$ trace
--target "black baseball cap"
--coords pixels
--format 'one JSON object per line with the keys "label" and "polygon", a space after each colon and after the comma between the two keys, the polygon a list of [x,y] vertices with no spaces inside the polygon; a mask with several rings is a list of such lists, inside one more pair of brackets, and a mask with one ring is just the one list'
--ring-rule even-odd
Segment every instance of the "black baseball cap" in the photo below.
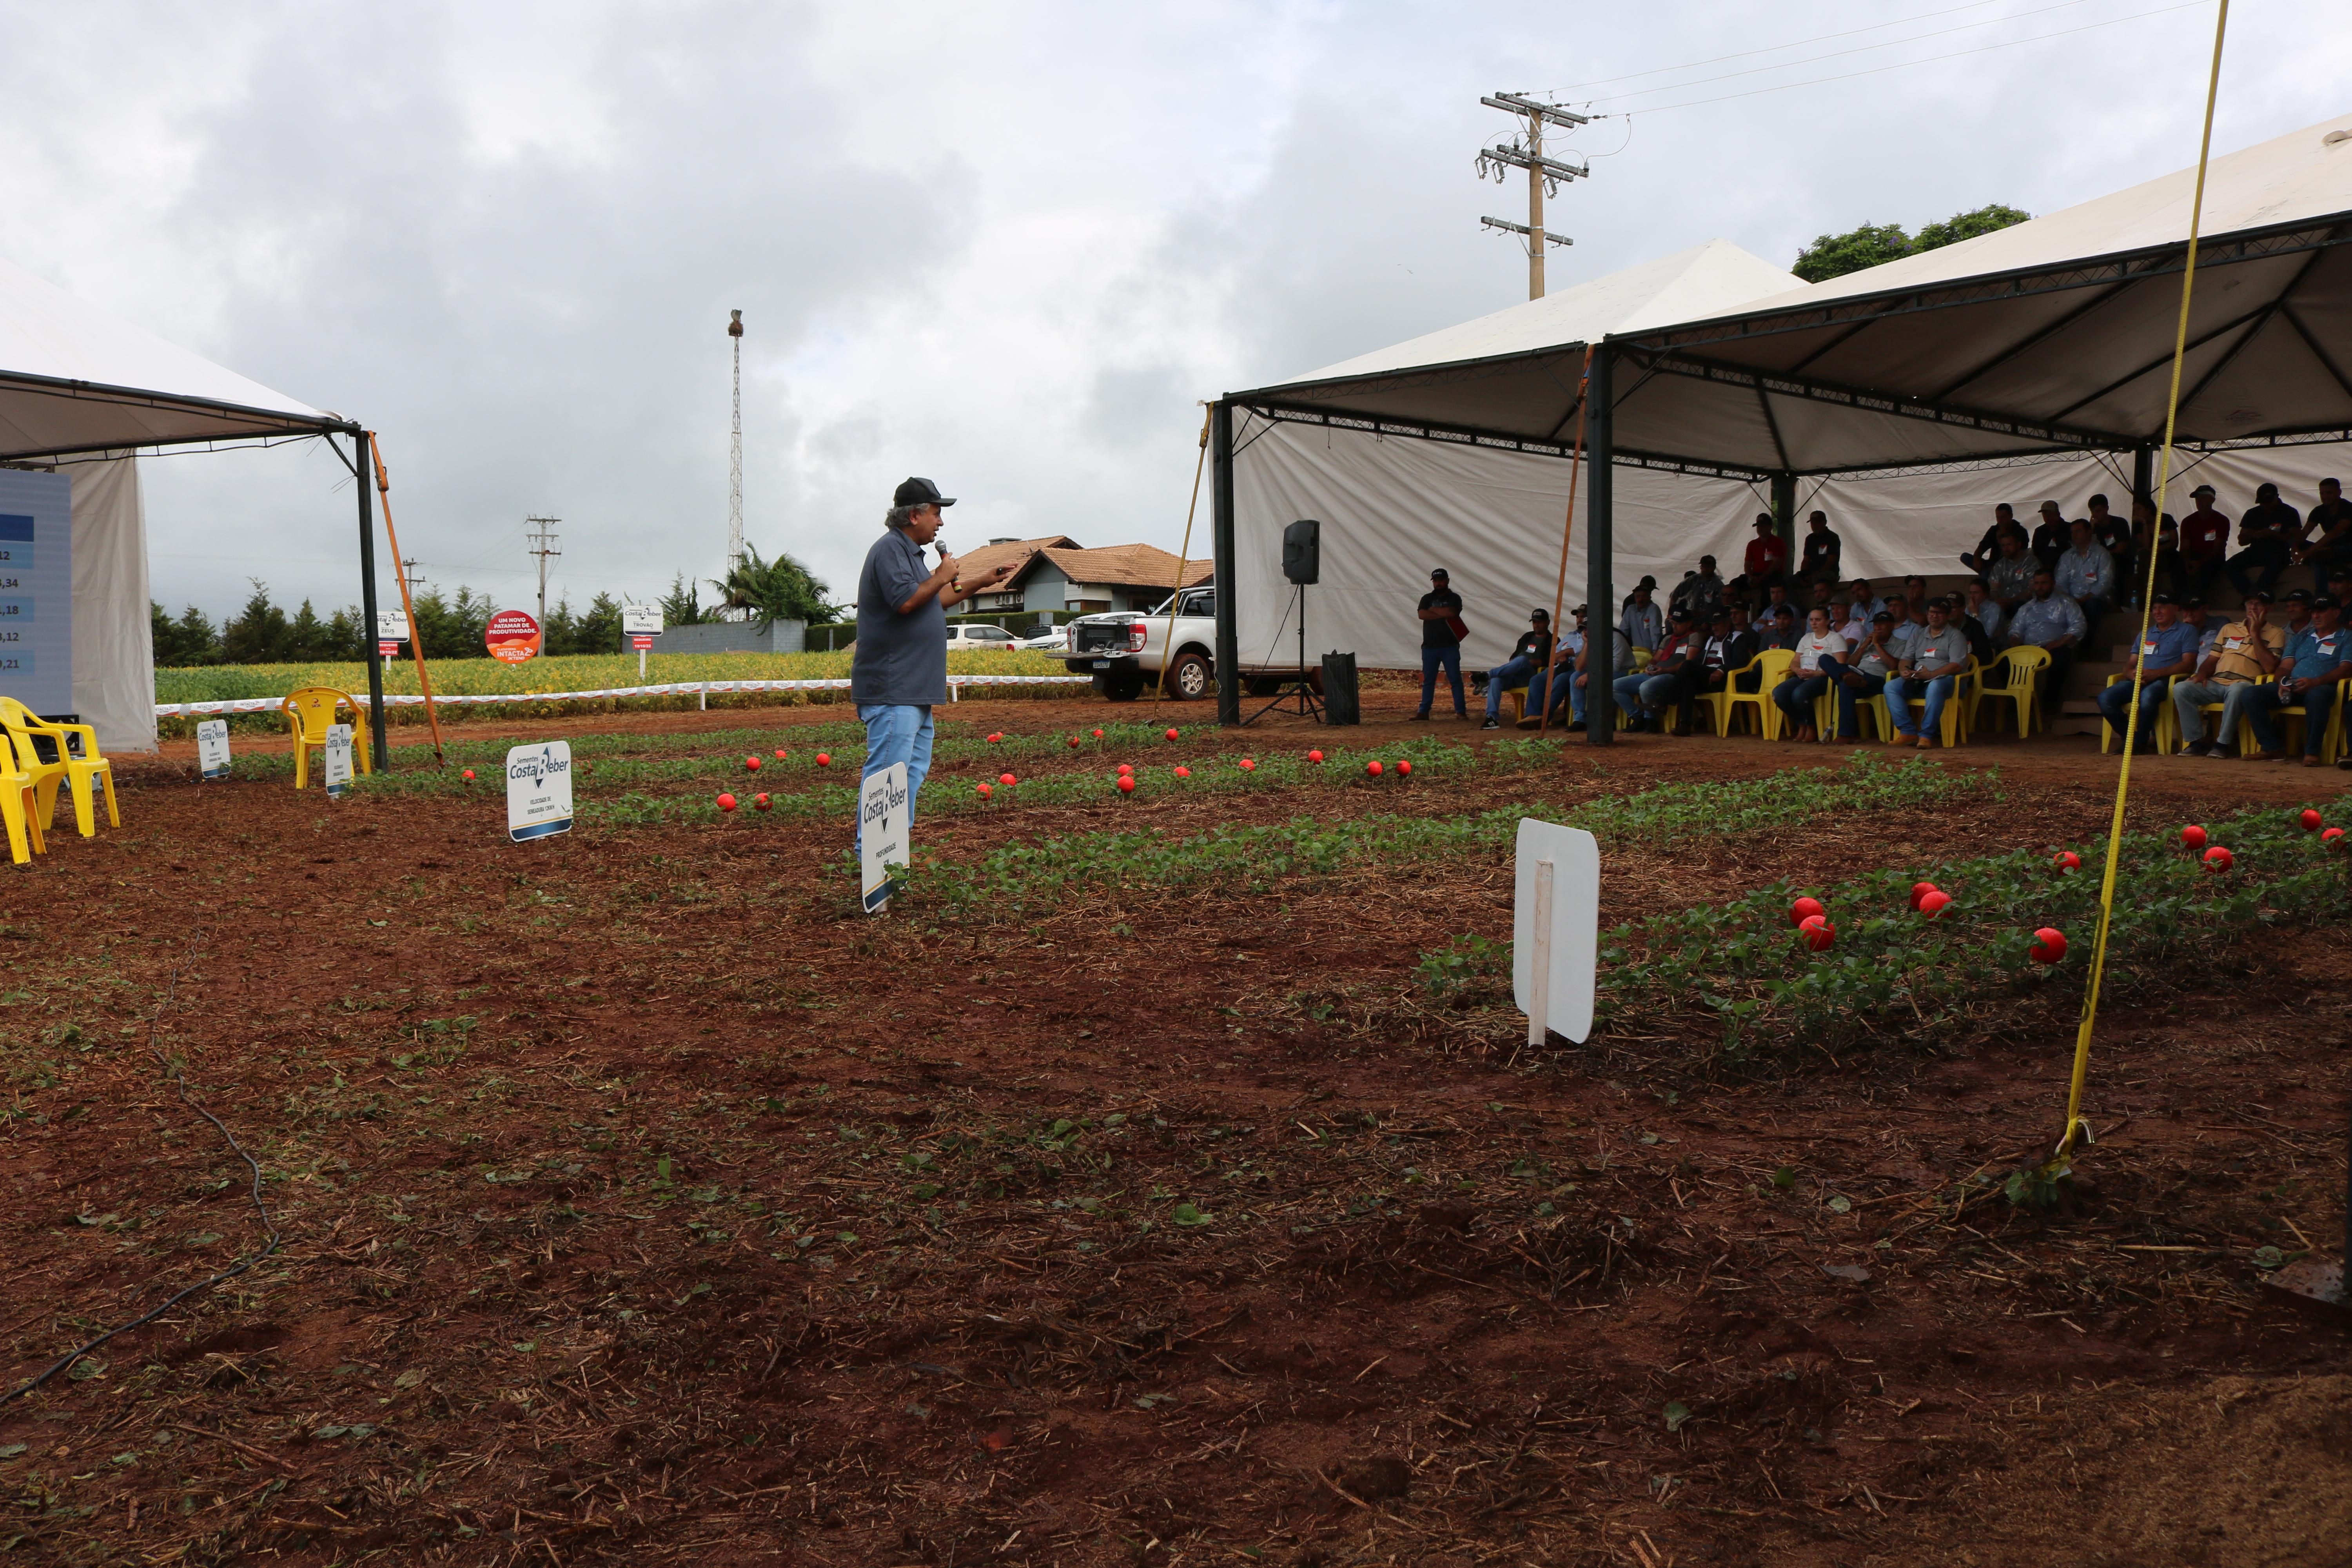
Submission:
{"label": "black baseball cap", "polygon": [[2325,610],[2336,610],[2341,608],[2339,602],[2332,595],[2323,594],[2312,600],[2311,607],[2315,613]]}
{"label": "black baseball cap", "polygon": [[1450,581],[1450,577],[1447,572],[1442,568],[1433,568],[1430,574],[1431,579],[1441,581]]}
{"label": "black baseball cap", "polygon": [[955,504],[955,499],[943,497],[934,482],[927,478],[909,477],[899,484],[894,493],[892,504],[894,508],[930,505],[943,508]]}
{"label": "black baseball cap", "polygon": [[1872,618],[1874,625],[1881,623],[1891,625],[1895,623],[1895,618],[1890,612],[1880,610]]}
{"label": "black baseball cap", "polygon": [[2178,602],[2179,606],[2184,609],[2198,609],[2205,607],[2205,603],[2201,596],[2190,595],[2180,598]]}
{"label": "black baseball cap", "polygon": [[2201,484],[2193,489],[2190,493],[2193,499],[2197,497],[2214,497],[2217,493],[2211,485]]}
{"label": "black baseball cap", "polygon": [[2265,590],[2259,590],[2253,595],[2246,602],[2258,602],[2267,605],[2275,602],[2273,595]]}
{"label": "black baseball cap", "polygon": [[1550,613],[1547,610],[1539,607],[1532,610],[1530,616],[1530,619],[1540,619],[1548,622],[1550,618]]}
{"label": "black baseball cap", "polygon": [[1690,609],[1686,606],[1677,605],[1670,612],[1670,618],[1675,620],[1688,621],[1695,618]]}
{"label": "black baseball cap", "polygon": [[2179,608],[2179,602],[2171,594],[2158,593],[2152,595],[2150,601],[2151,605],[2172,605]]}
{"label": "black baseball cap", "polygon": [[2284,602],[2290,603],[2302,602],[2308,604],[2314,597],[2307,590],[2294,589],[2284,595]]}
{"label": "black baseball cap", "polygon": [[1794,606],[1789,603],[1783,602],[1775,607],[1775,619],[1793,619],[1795,611]]}

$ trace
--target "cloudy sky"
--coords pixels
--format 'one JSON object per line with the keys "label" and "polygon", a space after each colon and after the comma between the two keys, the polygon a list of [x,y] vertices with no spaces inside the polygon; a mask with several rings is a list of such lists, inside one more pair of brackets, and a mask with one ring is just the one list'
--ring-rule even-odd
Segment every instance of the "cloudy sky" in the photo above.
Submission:
{"label": "cloudy sky", "polygon": [[[427,580],[529,602],[526,513],[562,518],[554,594],[656,595],[676,574],[716,575],[726,547],[729,309],[744,310],[745,515],[751,543],[800,556],[845,596],[894,482],[919,472],[959,497],[948,542],[1062,531],[1089,545],[1181,538],[1203,397],[1274,381],[1524,299],[1524,257],[1478,216],[1524,216],[1524,184],[1481,185],[1471,160],[1511,124],[1476,100],[1495,89],[1550,93],[1603,113],[1567,154],[1593,169],[1551,208],[1576,245],[1551,261],[1555,289],[1719,235],[1784,266],[1812,236],[1869,221],[1917,225],[1997,200],[2043,213],[2192,162],[2214,12],[2210,0],[1843,0],[1618,5],[895,4],[170,5],[0,3],[0,142],[10,150],[0,255],[263,383],[381,431],[404,545]],[[356,602],[350,480],[325,453],[303,447],[154,459],[145,466],[156,597],[225,614],[262,576],[281,601]],[[2259,141],[2352,108],[2352,32],[2339,0],[2271,0],[2233,12],[2215,150]]]}

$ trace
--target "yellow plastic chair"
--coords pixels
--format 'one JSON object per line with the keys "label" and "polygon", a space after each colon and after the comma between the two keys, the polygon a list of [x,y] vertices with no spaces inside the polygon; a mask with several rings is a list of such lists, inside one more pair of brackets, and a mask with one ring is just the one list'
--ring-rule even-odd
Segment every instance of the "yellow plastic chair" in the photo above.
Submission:
{"label": "yellow plastic chair", "polygon": [[5,826],[13,864],[27,864],[32,855],[46,852],[31,773],[18,758],[17,747],[20,743],[11,732],[0,729],[0,826]]}
{"label": "yellow plastic chair", "polygon": [[307,788],[309,750],[327,745],[327,731],[337,721],[338,706],[349,706],[352,710],[354,758],[359,773],[366,774],[372,772],[364,710],[355,699],[336,688],[307,687],[293,691],[280,703],[294,735],[297,790]]}
{"label": "yellow plastic chair", "polygon": [[[2166,696],[2158,705],[2154,740],[2157,753],[2168,755],[2179,750],[2180,745],[2178,716],[2170,700],[2171,691],[2180,677],[2166,677]],[[2105,754],[2122,743],[2123,734],[2102,716],[2100,752]],[[2109,676],[2106,685],[2111,687],[2120,681],[2127,681],[2131,679],[2126,673]]]}
{"label": "yellow plastic chair", "polygon": [[[1711,714],[1717,735],[1729,736],[1730,722],[1743,706],[1755,710],[1759,731],[1765,740],[1778,739],[1780,713],[1770,699],[1773,688],[1788,675],[1795,656],[1792,649],[1762,649],[1746,665],[1727,675],[1724,690],[1700,694],[1700,700]],[[1740,679],[1750,675],[1759,676],[1758,689],[1753,691],[1736,689]]]}
{"label": "yellow plastic chair", "polygon": [[[103,789],[110,826],[121,826],[109,762],[100,752],[91,726],[45,721],[16,700],[0,696],[0,727],[11,734],[36,790],[36,812],[45,825],[52,821],[58,787],[61,781],[68,786],[74,802],[77,825],[82,837],[94,837],[93,781]],[[54,761],[39,759],[40,742],[55,752]]]}
{"label": "yellow plastic chair", "polygon": [[[2292,757],[2302,749],[2304,729],[2308,718],[2307,708],[2300,703],[2272,710],[2273,721],[2292,721],[2291,726],[2281,726],[2282,748]],[[2319,755],[2322,762],[2332,762],[2344,753],[2343,705],[2339,700],[2331,712]],[[2260,748],[2250,723],[2242,719],[2239,728],[2239,746],[2241,756],[2251,755]],[[2275,676],[2262,681],[2265,685],[2276,685]]]}
{"label": "yellow plastic chair", "polygon": [[[1968,710],[1982,677],[1976,659],[1971,657],[1956,680],[1954,691],[1944,705],[1939,719],[1939,743],[1948,749],[1963,743],[1969,737]],[[1883,692],[1857,708],[1867,707],[1879,728],[1882,743],[1895,744],[1904,739],[1894,722],[1886,698]],[[1925,697],[1909,700],[1907,705],[1916,710],[1920,718],[1924,720],[1926,702]]]}
{"label": "yellow plastic chair", "polygon": [[2006,649],[1979,679],[1970,698],[1969,723],[1971,731],[1983,728],[1982,709],[1989,703],[2011,703],[2018,736],[2021,740],[2044,724],[2036,698],[2042,673],[2052,660],[2048,650],[2034,646]]}
{"label": "yellow plastic chair", "polygon": [[[1839,685],[1832,680],[1813,701],[1816,736],[1820,743],[1856,743],[1864,737],[1858,733],[1854,742],[1840,742],[1836,735]],[[1885,703],[1881,696],[1859,700],[1856,705],[1857,729],[1874,728],[1883,736],[1890,732]]]}

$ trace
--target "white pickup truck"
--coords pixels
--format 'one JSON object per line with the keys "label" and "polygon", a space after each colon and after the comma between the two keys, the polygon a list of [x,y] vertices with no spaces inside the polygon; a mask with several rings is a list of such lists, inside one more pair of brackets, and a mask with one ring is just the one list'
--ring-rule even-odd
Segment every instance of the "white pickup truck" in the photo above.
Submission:
{"label": "white pickup truck", "polygon": [[[1095,689],[1114,702],[1133,700],[1147,691],[1166,668],[1166,697],[1192,700],[1214,695],[1216,685],[1213,658],[1215,637],[1214,585],[1209,584],[1177,594],[1172,628],[1167,602],[1150,612],[1106,613],[1079,617],[1068,624],[1065,659],[1071,672],[1092,675]],[[1167,658],[1170,647],[1175,649],[1172,663]]]}

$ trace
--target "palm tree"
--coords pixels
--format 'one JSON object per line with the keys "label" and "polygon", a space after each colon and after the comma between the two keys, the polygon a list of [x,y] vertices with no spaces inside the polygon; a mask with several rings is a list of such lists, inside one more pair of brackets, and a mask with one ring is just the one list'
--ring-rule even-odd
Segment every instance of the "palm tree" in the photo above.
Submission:
{"label": "palm tree", "polygon": [[809,625],[825,624],[838,618],[838,609],[824,603],[830,588],[788,553],[781,552],[772,561],[763,561],[755,547],[746,546],[746,558],[722,580],[709,580],[719,592],[721,607],[748,613],[745,616],[765,625],[778,619],[799,620]]}

